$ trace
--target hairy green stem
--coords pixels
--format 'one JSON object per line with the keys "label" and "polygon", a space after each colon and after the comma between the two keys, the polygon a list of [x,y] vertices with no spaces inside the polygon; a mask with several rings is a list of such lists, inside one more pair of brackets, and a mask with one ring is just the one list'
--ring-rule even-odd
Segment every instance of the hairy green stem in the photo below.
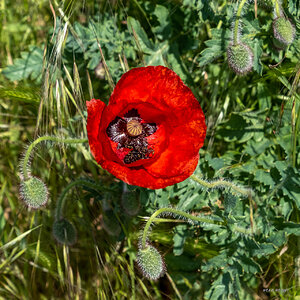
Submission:
{"label": "hairy green stem", "polygon": [[[192,215],[186,212],[178,210],[174,208],[161,208],[154,212],[148,220],[144,228],[141,243],[142,249],[146,249],[146,244],[148,233],[149,230],[152,223],[156,221],[156,217],[161,214],[166,212],[181,216],[187,219],[187,220],[191,220],[196,222],[200,222],[217,225],[220,226],[226,226],[226,222],[222,221],[213,220],[209,218],[201,216],[198,216]],[[241,233],[246,234],[252,234],[252,230],[250,230],[236,226],[234,226],[233,229],[234,230]]]}
{"label": "hairy green stem", "polygon": [[281,15],[280,3],[279,0],[272,0],[273,4],[275,5],[275,9],[277,17],[280,17]]}
{"label": "hairy green stem", "polygon": [[216,221],[208,218],[196,216],[191,215],[186,212],[177,210],[173,208],[161,208],[154,212],[148,220],[144,228],[144,229],[142,237],[142,248],[144,249],[146,245],[146,241],[148,233],[148,231],[152,223],[157,216],[161,214],[166,212],[182,216],[190,220],[192,220],[198,222],[203,222],[211,224],[220,225],[225,225],[224,222]]}
{"label": "hairy green stem", "polygon": [[189,177],[201,185],[206,188],[217,188],[228,187],[235,191],[236,192],[242,195],[247,196],[251,195],[252,191],[253,190],[241,187],[240,187],[229,181],[223,180],[216,180],[212,182],[208,182],[202,179],[201,179],[194,175],[192,175]]}
{"label": "hairy green stem", "polygon": [[238,42],[238,36],[239,24],[243,7],[247,1],[248,0],[242,0],[239,5],[238,8],[236,15],[236,17],[234,25],[233,39],[233,43],[235,46]]}
{"label": "hairy green stem", "polygon": [[[299,123],[300,105],[299,106],[297,113],[295,117],[296,103],[296,101],[294,100],[292,111],[292,133],[293,131],[292,138],[292,166],[295,167],[296,165],[297,143],[297,134]],[[296,116],[296,120],[296,121],[293,122],[293,119],[294,121]]]}
{"label": "hairy green stem", "polygon": [[[62,217],[65,204],[66,200],[66,196],[69,190],[75,186],[85,186],[92,189],[97,190],[102,190],[106,189],[102,186],[101,187],[97,184],[84,179],[78,179],[68,184],[62,192],[59,197],[56,204],[55,215],[55,219],[58,220]],[[111,191],[110,189],[107,190]]]}
{"label": "hairy green stem", "polygon": [[43,136],[38,138],[32,143],[30,145],[26,151],[22,164],[22,168],[24,180],[26,180],[29,178],[27,166],[31,155],[31,153],[35,146],[41,142],[46,141],[51,141],[59,143],[70,144],[75,144],[88,142],[88,139],[74,139],[68,138],[66,139],[53,136]]}

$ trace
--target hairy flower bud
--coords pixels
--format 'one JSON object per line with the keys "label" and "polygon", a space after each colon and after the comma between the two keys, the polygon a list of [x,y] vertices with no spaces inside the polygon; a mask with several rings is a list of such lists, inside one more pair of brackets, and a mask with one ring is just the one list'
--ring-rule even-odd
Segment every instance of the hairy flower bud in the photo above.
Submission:
{"label": "hairy flower bud", "polygon": [[29,177],[31,178],[25,180],[21,182],[20,189],[20,194],[26,205],[32,208],[37,209],[46,204],[46,203],[48,199],[48,191],[46,186],[39,178],[35,177]]}
{"label": "hairy flower bud", "polygon": [[274,43],[276,47],[276,48],[283,49],[285,48],[293,42],[295,37],[296,29],[295,31],[295,27],[289,20],[284,17],[279,17],[274,20],[272,25],[273,27],[274,38]]}
{"label": "hairy flower bud", "polygon": [[112,210],[108,210],[108,211],[103,212],[102,221],[102,226],[107,233],[112,236],[119,236],[119,235],[121,232],[121,228],[119,222],[116,217]]}
{"label": "hairy flower bud", "polygon": [[160,277],[164,275],[165,271],[165,265],[164,261],[162,257],[156,248],[150,245],[145,245],[147,246],[143,249],[139,249],[137,256],[137,262],[144,276],[149,279],[156,280]]}
{"label": "hairy flower bud", "polygon": [[130,216],[134,216],[138,213],[140,208],[139,193],[138,191],[127,191],[123,193],[121,201],[121,204],[126,214]]}
{"label": "hairy flower bud", "polygon": [[62,219],[57,220],[54,222],[52,230],[54,238],[60,243],[63,244],[70,246],[76,243],[77,237],[76,229],[75,228],[73,224],[71,223],[66,219],[62,218]]}
{"label": "hairy flower bud", "polygon": [[233,44],[229,45],[228,50],[227,48],[228,63],[231,69],[236,73],[240,75],[246,74],[246,73],[250,72],[253,66],[253,52],[251,48],[247,45],[243,43],[240,42],[235,45]]}

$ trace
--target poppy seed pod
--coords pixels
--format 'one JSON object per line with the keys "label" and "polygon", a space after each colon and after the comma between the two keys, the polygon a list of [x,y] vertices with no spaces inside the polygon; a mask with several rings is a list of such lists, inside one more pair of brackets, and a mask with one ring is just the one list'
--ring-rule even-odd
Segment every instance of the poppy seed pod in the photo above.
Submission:
{"label": "poppy seed pod", "polygon": [[21,197],[27,206],[31,208],[37,209],[46,204],[48,199],[48,190],[46,186],[39,178],[35,177],[29,177],[29,178],[21,182],[20,189],[20,193]]}
{"label": "poppy seed pod", "polygon": [[274,20],[272,24],[273,28],[274,38],[275,38],[274,43],[277,49],[284,49],[294,41],[296,30],[295,31],[295,26],[291,23],[289,19],[287,19],[284,17],[279,17]]}
{"label": "poppy seed pod", "polygon": [[154,189],[162,188],[183,181],[193,173],[199,160],[199,150],[203,145],[206,133],[205,118],[199,103],[191,91],[173,71],[163,66],[134,68],[124,74],[117,84],[111,96],[107,106],[102,101],[94,99],[87,102],[88,117],[87,122],[87,129],[90,149],[95,159],[100,165],[118,178],[129,184]]}
{"label": "poppy seed pod", "polygon": [[139,249],[137,256],[137,262],[144,276],[149,279],[156,280],[160,277],[164,275],[165,271],[165,264],[162,257],[156,248],[150,245],[145,245],[147,246],[143,249]]}
{"label": "poppy seed pod", "polygon": [[227,50],[228,63],[231,69],[236,73],[240,75],[243,75],[251,71],[253,66],[253,52],[251,48],[247,45],[243,43],[239,42],[241,43],[233,44],[229,45],[228,49]]}

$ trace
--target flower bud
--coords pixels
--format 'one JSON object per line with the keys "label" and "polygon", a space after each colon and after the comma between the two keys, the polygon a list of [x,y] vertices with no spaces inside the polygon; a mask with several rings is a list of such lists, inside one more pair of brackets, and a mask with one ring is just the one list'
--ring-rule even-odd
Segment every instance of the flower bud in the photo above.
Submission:
{"label": "flower bud", "polygon": [[121,204],[123,208],[127,215],[132,216],[134,216],[138,214],[140,208],[139,193],[138,191],[127,191],[123,193],[121,201]]}
{"label": "flower bud", "polygon": [[243,43],[238,43],[235,45],[233,44],[229,45],[228,50],[227,48],[228,63],[231,69],[236,73],[240,75],[246,74],[246,73],[250,72],[253,66],[253,52],[251,48],[247,45]]}
{"label": "flower bud", "polygon": [[71,223],[66,219],[62,218],[62,219],[57,220],[54,222],[52,230],[54,238],[60,243],[63,244],[70,246],[76,243],[77,237],[76,230],[73,224]]}
{"label": "flower bud", "polygon": [[272,27],[273,25],[274,40],[274,44],[276,48],[280,49],[284,49],[294,41],[296,31],[294,26],[289,20],[284,17],[277,17],[273,22]]}
{"label": "flower bud", "polygon": [[39,178],[35,177],[29,177],[31,178],[25,180],[21,182],[20,189],[20,194],[26,205],[32,208],[37,209],[46,204],[46,203],[48,199],[48,191],[46,186]]}
{"label": "flower bud", "polygon": [[109,235],[117,237],[121,232],[121,228],[117,219],[112,210],[108,210],[108,211],[103,212],[102,222],[102,226],[104,229]]}
{"label": "flower bud", "polygon": [[164,275],[165,271],[165,265],[164,261],[162,257],[156,248],[150,245],[145,245],[147,246],[143,249],[139,249],[137,256],[137,262],[144,276],[149,279],[156,280],[160,277]]}
{"label": "flower bud", "polygon": [[100,61],[98,65],[96,67],[94,71],[95,72],[95,76],[100,79],[105,79],[105,69],[103,63]]}

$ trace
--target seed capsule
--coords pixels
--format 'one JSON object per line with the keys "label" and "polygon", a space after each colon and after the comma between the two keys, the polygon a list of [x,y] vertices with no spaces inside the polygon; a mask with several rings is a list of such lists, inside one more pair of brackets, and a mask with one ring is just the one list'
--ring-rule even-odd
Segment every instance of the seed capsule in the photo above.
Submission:
{"label": "seed capsule", "polygon": [[59,243],[71,246],[72,245],[76,243],[77,237],[76,230],[73,224],[71,223],[66,219],[59,219],[61,220],[56,220],[53,225],[52,231],[55,238]]}
{"label": "seed capsule", "polygon": [[140,135],[143,131],[143,128],[141,124],[136,120],[130,120],[127,124],[127,130],[129,135],[132,136],[136,136]]}
{"label": "seed capsule", "polygon": [[35,177],[30,177],[30,178],[26,180],[21,182],[20,189],[20,194],[26,205],[32,208],[37,209],[46,204],[46,203],[48,199],[48,191],[46,186],[39,178]]}
{"label": "seed capsule", "polygon": [[236,73],[240,75],[243,75],[251,71],[251,70],[253,66],[253,53],[251,48],[247,45],[243,43],[238,43],[235,45],[233,44],[229,45],[228,50],[227,48],[228,63],[231,69]]}
{"label": "seed capsule", "polygon": [[149,279],[156,280],[160,277],[165,273],[165,264],[162,257],[156,248],[150,245],[146,245],[145,249],[139,249],[137,257],[137,261],[140,268],[143,273],[144,276]]}
{"label": "seed capsule", "polygon": [[294,26],[289,20],[284,17],[279,17],[274,20],[272,25],[273,27],[274,38],[275,38],[274,42],[275,46],[279,49],[284,49],[294,41],[296,31]]}

